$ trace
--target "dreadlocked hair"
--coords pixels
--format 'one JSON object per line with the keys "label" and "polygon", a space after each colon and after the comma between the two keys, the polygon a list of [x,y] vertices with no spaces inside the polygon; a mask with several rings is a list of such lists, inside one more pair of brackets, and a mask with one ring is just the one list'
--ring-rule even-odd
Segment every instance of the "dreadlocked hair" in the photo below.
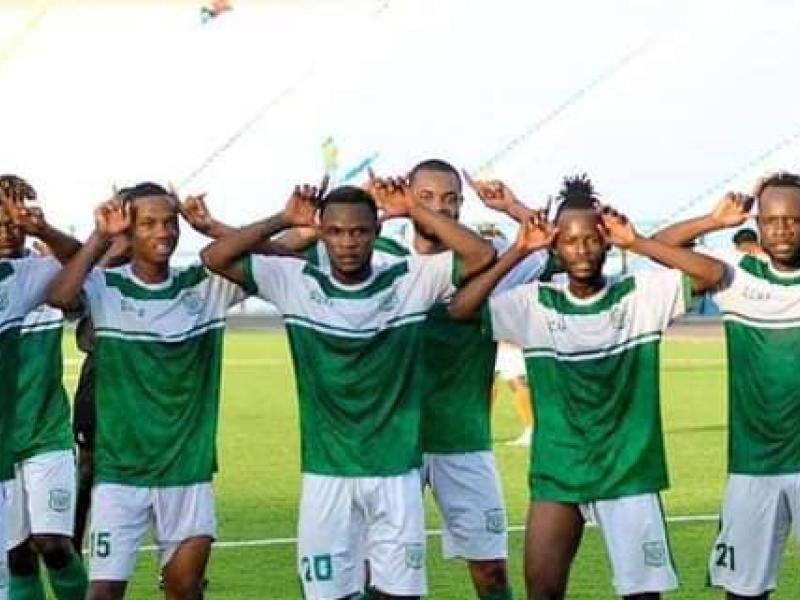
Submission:
{"label": "dreadlocked hair", "polygon": [[557,206],[555,218],[557,219],[562,211],[572,209],[586,210],[595,208],[598,202],[598,199],[592,182],[586,174],[582,174],[571,177],[564,178],[562,187],[556,198]]}
{"label": "dreadlocked hair", "polygon": [[11,198],[19,198],[23,200],[35,201],[37,196],[35,189],[24,179],[18,176],[11,174],[0,175],[0,188],[5,194]]}

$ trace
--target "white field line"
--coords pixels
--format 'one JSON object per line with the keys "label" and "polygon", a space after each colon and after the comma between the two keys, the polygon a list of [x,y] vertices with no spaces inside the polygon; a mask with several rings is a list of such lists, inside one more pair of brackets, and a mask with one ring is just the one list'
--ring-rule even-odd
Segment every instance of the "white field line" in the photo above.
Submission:
{"label": "white field line", "polygon": [[[269,538],[265,539],[232,541],[218,541],[214,543],[214,548],[229,548],[262,547],[274,546],[293,545],[297,542],[297,538]],[[699,515],[679,515],[665,518],[668,523],[682,524],[685,523],[700,523],[717,522],[719,519],[719,515],[713,514]],[[426,530],[427,537],[439,537],[443,534],[441,529]],[[525,525],[508,526],[508,531],[513,533],[525,531]],[[140,547],[140,551],[154,551],[158,548],[153,545],[149,545]],[[587,526],[594,527],[594,524],[588,522]]]}

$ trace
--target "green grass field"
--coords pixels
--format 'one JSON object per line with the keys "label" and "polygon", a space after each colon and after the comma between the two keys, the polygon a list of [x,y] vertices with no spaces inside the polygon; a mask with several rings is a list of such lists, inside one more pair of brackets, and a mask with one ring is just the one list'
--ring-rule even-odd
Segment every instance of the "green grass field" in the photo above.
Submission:
{"label": "green grass field", "polygon": [[[300,477],[297,414],[293,381],[285,338],[279,332],[232,331],[228,334],[225,358],[222,418],[220,432],[220,473],[216,481],[220,541],[226,544],[212,552],[208,597],[212,600],[289,600],[301,597],[295,573],[295,547],[289,538],[294,538]],[[670,524],[670,535],[681,578],[681,589],[669,597],[687,599],[720,598],[721,594],[705,587],[707,557],[717,527],[713,517],[718,511],[724,480],[725,459],[724,352],[721,340],[669,340],[665,345],[663,360],[662,399],[672,487],[665,497],[669,517],[707,515],[708,519]],[[502,444],[520,433],[508,391],[503,389],[495,408],[494,425],[495,450],[502,473],[511,525],[522,525],[527,506],[526,470],[528,458],[526,450]],[[569,599],[598,600],[614,597],[604,549],[596,530],[588,529],[571,577]],[[438,537],[430,536],[428,554],[430,597],[437,600],[465,600],[473,597],[465,566],[457,561],[442,561]],[[127,597],[137,600],[158,598],[154,553],[144,551]],[[772,597],[785,600],[800,598],[800,576],[797,570],[794,543],[790,547],[780,578],[780,591]],[[510,534],[510,567],[517,598],[523,597],[522,572],[522,533],[516,529]],[[66,339],[67,383],[71,390],[77,381],[77,353],[70,339]],[[427,525],[430,529],[439,528],[440,520],[433,505],[428,501]]]}

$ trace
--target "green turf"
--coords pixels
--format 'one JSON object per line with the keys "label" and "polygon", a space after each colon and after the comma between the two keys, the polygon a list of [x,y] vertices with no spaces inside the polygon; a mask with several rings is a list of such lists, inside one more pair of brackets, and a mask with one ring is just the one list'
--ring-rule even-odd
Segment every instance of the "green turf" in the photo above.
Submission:
{"label": "green turf", "polygon": [[[227,339],[220,445],[221,472],[216,482],[220,541],[236,541],[294,537],[299,486],[298,433],[294,388],[285,340],[280,333],[230,332]],[[725,449],[724,362],[722,343],[709,341],[670,341],[665,344],[662,387],[663,409],[672,487],[665,497],[669,515],[716,514],[724,480]],[[301,598],[295,574],[294,545],[282,544],[271,546],[217,548],[211,557],[209,600],[286,600]],[[527,451],[501,444],[520,433],[508,391],[503,389],[495,409],[494,434],[511,524],[522,524],[527,504]],[[705,588],[706,562],[716,527],[713,522],[671,524],[670,533],[683,587],[669,597],[687,599],[721,598],[721,594]],[[597,530],[588,530],[571,575],[569,598],[587,600],[613,598],[607,561]],[[441,560],[439,538],[431,537],[428,554],[430,597],[439,600],[466,600],[474,597],[462,562]],[[142,554],[128,597],[133,600],[157,599],[155,558],[149,552]],[[784,561],[777,599],[800,598],[800,580],[793,547]],[[511,533],[510,562],[517,598],[522,598],[522,534]],[[439,527],[440,519],[428,500],[428,528]],[[65,373],[70,388],[75,385],[77,368],[73,360]],[[70,340],[66,341],[68,358],[78,357]]]}

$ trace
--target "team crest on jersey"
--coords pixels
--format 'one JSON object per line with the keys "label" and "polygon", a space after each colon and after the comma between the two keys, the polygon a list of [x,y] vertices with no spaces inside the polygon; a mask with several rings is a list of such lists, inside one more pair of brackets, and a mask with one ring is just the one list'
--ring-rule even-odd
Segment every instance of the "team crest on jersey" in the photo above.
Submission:
{"label": "team crest on jersey", "polygon": [[408,568],[417,570],[422,568],[424,564],[424,545],[420,543],[410,543],[405,545],[405,563]]}
{"label": "team crest on jersey", "polygon": [[202,311],[203,303],[201,297],[196,291],[190,290],[183,294],[180,302],[187,314],[192,315],[197,315]]}
{"label": "team crest on jersey", "polygon": [[9,305],[9,298],[5,287],[0,288],[0,311],[6,310]]}
{"label": "team crest on jersey", "polygon": [[58,488],[50,490],[48,504],[50,509],[56,512],[63,513],[69,510],[71,503],[71,492],[68,490]]}
{"label": "team crest on jersey", "polygon": [[503,510],[499,508],[491,509],[484,511],[485,523],[487,532],[494,534],[502,534],[505,530],[505,515]]}
{"label": "team crest on jersey", "polygon": [[626,307],[622,306],[616,306],[610,311],[609,316],[610,322],[612,327],[617,330],[624,330],[628,322],[628,312]]}
{"label": "team crest on jersey", "polygon": [[644,561],[646,566],[653,567],[664,567],[667,563],[667,551],[665,543],[662,541],[655,541],[651,542],[645,542],[642,547],[644,555]]}
{"label": "team crest on jersey", "polygon": [[393,289],[381,299],[378,304],[378,310],[383,312],[387,312],[395,310],[399,303],[399,299],[395,290]]}
{"label": "team crest on jersey", "polygon": [[121,311],[124,313],[134,313],[138,318],[143,318],[145,314],[145,310],[142,308],[138,308],[132,303],[123,297],[121,300]]}

